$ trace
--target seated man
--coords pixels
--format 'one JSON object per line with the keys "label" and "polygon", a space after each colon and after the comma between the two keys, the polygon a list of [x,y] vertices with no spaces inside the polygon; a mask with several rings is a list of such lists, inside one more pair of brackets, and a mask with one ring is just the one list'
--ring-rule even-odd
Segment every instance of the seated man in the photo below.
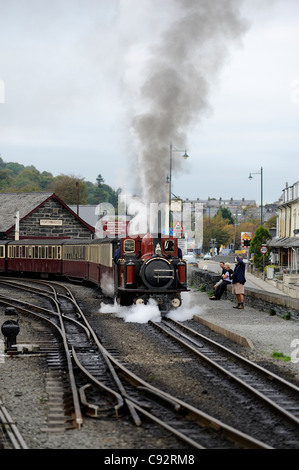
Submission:
{"label": "seated man", "polygon": [[227,285],[232,283],[232,276],[233,272],[229,263],[225,263],[223,267],[223,270],[222,279],[219,284],[218,282],[215,291],[215,295],[211,297],[210,296],[210,300],[220,300],[221,297],[225,291],[227,287]]}

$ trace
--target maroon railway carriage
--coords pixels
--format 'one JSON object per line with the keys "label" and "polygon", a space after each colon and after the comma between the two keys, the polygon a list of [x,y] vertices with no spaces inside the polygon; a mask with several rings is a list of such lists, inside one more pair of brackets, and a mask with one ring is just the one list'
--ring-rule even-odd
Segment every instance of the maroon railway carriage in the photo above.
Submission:
{"label": "maroon railway carriage", "polygon": [[83,240],[66,240],[62,242],[62,274],[69,279],[73,279],[88,280],[101,287],[105,293],[109,284],[109,292],[113,297],[114,293],[113,278],[113,254],[117,244],[117,240],[106,238],[105,239]]}
{"label": "maroon railway carriage", "polygon": [[113,273],[114,269],[113,262],[113,256],[115,251],[117,247],[118,239],[114,238],[105,238],[103,239],[97,239],[91,240],[89,247],[90,253],[89,257],[90,261],[89,266],[89,280],[95,283],[100,286],[104,293],[108,294],[113,297],[115,292],[114,285],[114,277]]}
{"label": "maroon railway carriage", "polygon": [[6,273],[7,269],[6,262],[7,254],[6,256],[7,250],[7,245],[9,242],[9,240],[1,240],[0,243],[0,273]]}
{"label": "maroon railway carriage", "polygon": [[50,275],[60,275],[62,272],[62,240],[54,240],[40,239],[38,240],[28,239],[21,240],[9,241],[7,245],[7,260],[6,273],[30,273]]}
{"label": "maroon railway carriage", "polygon": [[62,267],[61,271],[62,275],[70,279],[89,280],[89,249],[90,239],[83,240],[77,239],[73,239],[71,240],[63,240],[61,244],[62,244]]}

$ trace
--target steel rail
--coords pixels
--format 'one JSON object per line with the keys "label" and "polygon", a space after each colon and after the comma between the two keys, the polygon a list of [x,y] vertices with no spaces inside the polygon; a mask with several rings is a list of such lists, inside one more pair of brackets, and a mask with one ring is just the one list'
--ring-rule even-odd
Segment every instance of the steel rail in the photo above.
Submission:
{"label": "steel rail", "polygon": [[[185,340],[178,337],[178,334],[192,343],[192,339],[176,329],[175,330],[168,324],[168,320],[162,322],[172,329],[177,334],[173,334],[164,327],[159,324],[160,323],[151,322],[154,326],[162,331],[173,339],[180,342],[180,344],[221,372],[232,379],[244,388],[248,390],[293,423],[299,427],[299,419],[267,396],[234,374],[200,351],[186,342]],[[203,337],[202,335],[198,334],[202,339],[223,351],[230,354],[234,357],[259,371],[265,374],[265,378],[270,377],[278,381],[286,387],[289,386],[291,390],[299,393],[299,389],[294,385],[257,365],[228,349],[208,338]],[[192,334],[197,333],[190,329],[189,330]],[[188,329],[184,325],[183,328]],[[180,323],[177,324],[181,327]]]}
{"label": "steel rail", "polygon": [[[80,312],[81,317],[85,324],[90,330],[92,336],[99,350],[103,351],[117,369],[119,369],[126,378],[137,387],[142,387],[163,398],[174,403],[182,409],[186,411],[189,418],[201,425],[220,432],[230,440],[247,448],[264,449],[270,449],[271,447],[266,444],[231,427],[214,418],[186,403],[151,385],[130,371],[124,366],[107,351],[99,341],[97,336],[81,309],[70,290],[69,291],[69,295],[73,300]],[[139,406],[132,400],[132,405],[140,411]],[[145,410],[142,411],[145,415]]]}
{"label": "steel rail", "polygon": [[[57,331],[60,333],[64,347],[64,349],[68,367],[68,374],[73,400],[75,417],[74,418],[75,425],[80,428],[82,426],[83,420],[80,406],[80,402],[73,369],[72,360],[70,354],[70,349],[67,340],[63,319],[67,319],[69,321],[73,321],[80,325],[83,328],[83,325],[76,321],[66,316],[62,316],[59,305],[57,303],[58,312],[54,312],[44,308],[28,303],[19,301],[16,299],[12,299],[14,303],[21,304],[25,304],[34,310],[39,310],[45,314],[46,311],[48,314],[55,315],[59,322],[60,326],[44,316],[26,309],[22,309],[22,307],[14,305],[15,308],[21,310],[26,311],[26,313],[34,314],[40,318],[47,320],[51,324],[56,327]],[[4,296],[0,295],[0,303],[3,303]],[[11,306],[12,304],[10,301],[9,303]],[[86,332],[86,327],[84,329]]]}
{"label": "steel rail", "polygon": [[181,323],[177,321],[168,319],[166,322],[169,322],[195,336],[225,352],[235,358],[248,365],[254,369],[257,370],[266,376],[272,381],[276,381],[276,382],[286,386],[298,394],[299,399],[299,387],[272,372],[242,356],[234,351],[219,343],[186,326]]}
{"label": "steel rail", "polygon": [[106,394],[107,394],[113,397],[117,402],[117,403],[114,407],[116,414],[117,417],[118,415],[118,411],[123,405],[123,399],[121,395],[110,388],[98,380],[82,365],[77,356],[74,346],[72,346],[72,354],[76,364],[85,375],[98,387]]}
{"label": "steel rail", "polygon": [[[130,371],[124,366],[107,351],[100,342],[95,332],[89,323],[70,290],[65,286],[58,285],[64,288],[67,293],[66,297],[69,301],[71,300],[76,307],[86,328],[89,329],[91,335],[98,348],[107,359],[107,363],[113,372],[115,366],[129,382],[137,387],[145,389],[154,394],[161,397],[169,402],[173,402],[179,408],[184,411],[185,416],[202,427],[206,427],[213,431],[218,431],[228,440],[246,448],[255,449],[268,449],[272,447],[247,435],[229,426],[199,410],[177,398],[174,397],[165,392],[154,387]],[[115,379],[117,384],[121,384],[120,394],[128,405],[133,410],[137,410],[146,416],[147,412],[126,393],[116,372],[114,372]],[[62,338],[65,332],[62,324],[60,328],[54,325],[61,332]],[[192,441],[188,437],[183,435],[190,445]],[[151,418],[159,423],[159,418],[155,417]],[[166,429],[168,424],[161,421]],[[71,360],[70,354],[67,359]],[[153,416],[150,413],[147,417]],[[195,446],[200,446],[196,442]],[[57,294],[60,296],[63,294]],[[43,316],[37,315],[43,318]]]}
{"label": "steel rail", "polygon": [[2,400],[0,400],[0,424],[4,430],[8,437],[14,449],[28,449],[28,448],[16,424],[12,419],[10,415],[3,404]]}

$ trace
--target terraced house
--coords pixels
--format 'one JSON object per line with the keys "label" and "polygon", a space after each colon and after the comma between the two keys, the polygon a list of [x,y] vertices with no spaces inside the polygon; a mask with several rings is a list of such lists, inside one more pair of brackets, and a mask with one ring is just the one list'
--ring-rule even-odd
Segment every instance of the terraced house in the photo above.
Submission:
{"label": "terraced house", "polygon": [[[290,186],[287,184],[283,190],[282,201],[278,208],[277,229],[277,237],[272,239],[269,244],[272,251],[272,260],[280,269],[281,276],[280,277],[283,284],[283,290],[293,296],[298,298],[299,292],[299,181]],[[292,289],[296,290],[297,294],[291,292]]]}

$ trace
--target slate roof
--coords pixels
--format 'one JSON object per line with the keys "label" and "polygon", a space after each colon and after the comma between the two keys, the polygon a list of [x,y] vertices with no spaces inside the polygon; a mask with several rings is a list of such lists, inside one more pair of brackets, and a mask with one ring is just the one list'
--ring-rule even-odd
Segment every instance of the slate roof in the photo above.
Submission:
{"label": "slate roof", "polygon": [[[7,232],[11,227],[15,225],[16,219],[15,221],[16,212],[19,211],[19,216],[20,220],[36,209],[48,199],[54,197],[67,209],[71,212],[73,211],[52,192],[15,192],[17,193],[11,192],[7,193],[0,193],[0,232]],[[79,213],[79,218],[84,225],[88,226],[93,231],[93,225],[89,226],[89,224],[81,218]],[[77,217],[76,212],[73,216]]]}
{"label": "slate roof", "polygon": [[24,192],[16,193],[10,192],[12,193],[0,193],[0,232],[5,232],[9,229],[15,224],[15,220],[16,212],[19,211],[20,220],[54,194],[51,192],[32,192],[28,193]]}

